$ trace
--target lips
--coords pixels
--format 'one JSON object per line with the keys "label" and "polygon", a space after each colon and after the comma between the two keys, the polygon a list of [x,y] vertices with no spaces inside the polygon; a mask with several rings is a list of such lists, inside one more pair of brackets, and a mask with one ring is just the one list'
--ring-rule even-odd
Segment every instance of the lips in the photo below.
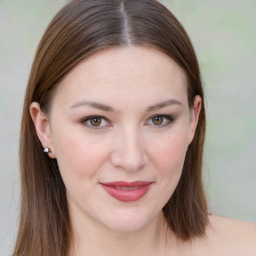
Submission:
{"label": "lips", "polygon": [[152,183],[152,182],[141,181],[129,182],[120,181],[116,181],[116,182],[105,183],[101,183],[101,184],[107,193],[111,196],[120,201],[125,202],[131,202],[136,201],[143,197],[148,191],[149,190]]}

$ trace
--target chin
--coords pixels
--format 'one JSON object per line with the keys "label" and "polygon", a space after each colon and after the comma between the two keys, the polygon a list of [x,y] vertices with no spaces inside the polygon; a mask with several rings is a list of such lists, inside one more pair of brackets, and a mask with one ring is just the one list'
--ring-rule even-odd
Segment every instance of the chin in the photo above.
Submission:
{"label": "chin", "polygon": [[121,211],[118,213],[114,215],[108,216],[111,218],[105,219],[105,225],[107,228],[117,232],[135,232],[141,230],[150,225],[156,218],[157,217],[153,215],[149,215],[149,213],[145,210],[141,211],[137,209],[137,210],[126,212],[128,211]]}

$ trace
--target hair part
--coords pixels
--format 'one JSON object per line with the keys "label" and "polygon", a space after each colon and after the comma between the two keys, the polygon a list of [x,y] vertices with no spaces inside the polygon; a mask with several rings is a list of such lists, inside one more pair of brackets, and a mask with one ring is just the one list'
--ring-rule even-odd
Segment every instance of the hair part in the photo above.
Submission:
{"label": "hair part", "polygon": [[[188,84],[187,89],[189,106],[193,107],[193,99],[197,95],[204,99],[198,62],[191,42],[183,27],[170,11],[158,2],[153,0],[75,0],[67,4],[55,17],[49,25],[40,42],[35,57],[28,82],[24,105],[21,125],[20,144],[21,200],[19,229],[15,249],[13,256],[50,256],[61,255],[65,256],[70,247],[71,235],[71,226],[69,218],[65,187],[58,169],[57,161],[48,157],[43,153],[42,146],[37,136],[29,111],[31,102],[38,102],[41,108],[46,114],[50,114],[52,98],[59,82],[69,72],[83,59],[94,53],[107,48],[142,45],[151,45],[168,55],[183,69],[187,76]],[[202,165],[203,147],[205,135],[205,116],[204,103],[203,101],[198,124],[193,141],[188,148],[182,174],[176,189],[168,202],[163,209],[165,218],[171,230],[182,240],[189,240],[197,236],[203,236],[208,222],[208,209],[202,181]]]}

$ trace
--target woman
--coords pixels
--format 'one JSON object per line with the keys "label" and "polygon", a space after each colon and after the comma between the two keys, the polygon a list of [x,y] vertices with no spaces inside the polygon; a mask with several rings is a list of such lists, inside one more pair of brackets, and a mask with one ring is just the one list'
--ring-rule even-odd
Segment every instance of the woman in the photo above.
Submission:
{"label": "woman", "polygon": [[182,26],[166,8],[155,0],[75,0],[66,5],[55,17],[45,32],[37,51],[28,84],[23,113],[20,144],[21,176],[22,194],[20,224],[14,255],[75,255],[245,255],[256,255],[256,230],[254,225],[209,215],[202,182],[202,159],[205,129],[204,97],[198,64],[192,45]]}

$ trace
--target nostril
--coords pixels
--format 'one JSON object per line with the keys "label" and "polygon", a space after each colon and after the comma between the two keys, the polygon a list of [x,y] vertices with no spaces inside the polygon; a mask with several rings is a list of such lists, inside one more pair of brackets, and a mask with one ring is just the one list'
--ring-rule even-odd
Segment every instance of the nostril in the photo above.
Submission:
{"label": "nostril", "polygon": [[128,125],[119,130],[115,137],[114,143],[112,146],[113,150],[110,157],[111,164],[115,167],[117,167],[129,172],[133,171],[133,172],[141,170],[145,165],[148,161],[148,157],[146,153],[145,143],[144,143],[142,134],[140,130],[135,126]]}

